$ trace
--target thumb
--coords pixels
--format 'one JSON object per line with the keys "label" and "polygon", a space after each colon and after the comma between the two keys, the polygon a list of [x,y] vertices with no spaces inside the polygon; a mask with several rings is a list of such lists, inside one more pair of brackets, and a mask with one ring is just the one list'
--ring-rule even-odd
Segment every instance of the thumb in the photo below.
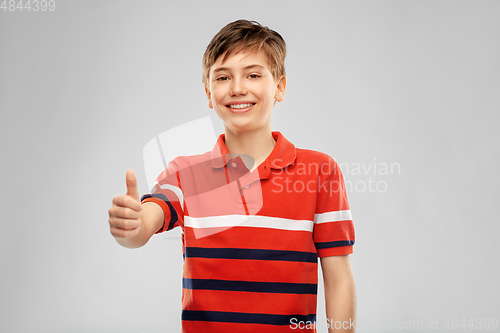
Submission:
{"label": "thumb", "polygon": [[126,195],[127,195],[133,198],[138,201],[140,201],[140,198],[137,186],[137,180],[134,172],[132,169],[128,169],[126,175],[126,179],[127,191]]}

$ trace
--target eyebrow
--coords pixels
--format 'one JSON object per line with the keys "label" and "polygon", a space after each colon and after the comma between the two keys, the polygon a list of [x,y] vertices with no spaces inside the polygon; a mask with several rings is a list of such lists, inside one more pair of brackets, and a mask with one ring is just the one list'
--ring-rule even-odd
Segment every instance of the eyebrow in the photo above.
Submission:
{"label": "eyebrow", "polygon": [[[244,67],[243,70],[253,69],[254,68],[260,68],[264,69],[265,67],[261,65],[256,64],[252,64]],[[223,71],[231,71],[231,69],[226,67],[220,67],[214,70],[213,69],[213,73],[217,73]]]}

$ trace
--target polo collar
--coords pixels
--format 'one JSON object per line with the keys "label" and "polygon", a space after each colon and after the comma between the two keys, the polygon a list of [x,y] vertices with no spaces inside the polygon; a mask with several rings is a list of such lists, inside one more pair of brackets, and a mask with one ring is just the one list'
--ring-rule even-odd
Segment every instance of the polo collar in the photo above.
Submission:
{"label": "polo collar", "polygon": [[[271,153],[259,167],[259,171],[261,167],[265,170],[276,169],[282,169],[295,162],[296,154],[296,150],[294,145],[289,141],[278,131],[273,131],[272,134],[276,144]],[[230,154],[225,144],[225,134],[221,134],[218,139],[211,153],[212,168],[221,168],[225,166],[233,159]]]}

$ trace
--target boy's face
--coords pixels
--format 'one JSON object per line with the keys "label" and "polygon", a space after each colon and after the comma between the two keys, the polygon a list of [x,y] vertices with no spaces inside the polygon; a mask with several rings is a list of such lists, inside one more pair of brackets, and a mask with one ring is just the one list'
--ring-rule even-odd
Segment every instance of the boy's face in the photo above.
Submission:
{"label": "boy's face", "polygon": [[270,130],[271,112],[276,99],[279,103],[283,100],[286,84],[286,78],[282,77],[281,81],[276,83],[269,68],[267,54],[262,50],[255,52],[244,50],[238,53],[233,54],[222,63],[223,56],[219,57],[210,69],[209,84],[205,89],[209,104],[209,108],[213,108],[217,114],[223,121],[226,128],[235,133],[253,132],[266,127]]}

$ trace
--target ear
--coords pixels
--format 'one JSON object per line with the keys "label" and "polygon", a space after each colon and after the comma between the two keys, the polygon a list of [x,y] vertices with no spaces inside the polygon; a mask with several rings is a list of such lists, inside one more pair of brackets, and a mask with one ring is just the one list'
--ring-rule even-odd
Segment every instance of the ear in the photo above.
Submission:
{"label": "ear", "polygon": [[282,76],[277,86],[277,90],[275,94],[275,97],[276,101],[280,102],[283,101],[286,88],[286,77],[284,76]]}
{"label": "ear", "polygon": [[208,87],[205,84],[205,91],[208,101],[208,107],[212,109],[213,107],[213,105],[211,99],[211,93]]}

